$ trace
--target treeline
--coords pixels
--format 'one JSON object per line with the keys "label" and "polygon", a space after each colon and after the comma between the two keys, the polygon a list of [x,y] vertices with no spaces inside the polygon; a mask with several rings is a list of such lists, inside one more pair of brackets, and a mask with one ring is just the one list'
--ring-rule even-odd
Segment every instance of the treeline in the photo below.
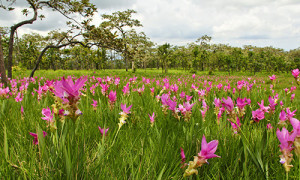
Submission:
{"label": "treeline", "polygon": [[[135,49],[133,55],[128,57],[129,62],[128,66],[134,70],[137,68],[154,68],[161,69],[165,73],[169,68],[182,69],[193,72],[200,71],[227,71],[228,73],[237,72],[250,72],[254,74],[264,70],[271,72],[290,72],[290,69],[300,68],[300,48],[288,51],[281,49],[270,47],[265,47],[245,46],[242,48],[221,44],[212,44],[208,41],[212,38],[208,36],[203,36],[194,43],[188,44],[185,46],[173,46],[169,44],[164,44],[159,46],[141,47]],[[53,48],[47,50],[42,59],[39,65],[39,69],[51,69],[55,70],[60,69],[121,69],[125,68],[124,54],[115,50],[102,47],[95,47],[91,48],[78,45],[74,45],[59,49]],[[14,64],[22,68],[29,69],[33,69],[42,50],[49,39],[38,34],[26,34],[19,38],[16,38],[14,54]],[[2,43],[4,51],[4,58],[6,63],[8,48],[8,37],[3,36]],[[128,44],[128,49],[131,49],[132,45]]]}

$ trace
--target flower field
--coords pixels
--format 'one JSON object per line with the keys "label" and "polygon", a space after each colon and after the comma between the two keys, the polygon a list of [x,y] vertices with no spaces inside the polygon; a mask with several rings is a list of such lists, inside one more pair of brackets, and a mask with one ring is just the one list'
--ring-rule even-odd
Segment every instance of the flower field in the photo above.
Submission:
{"label": "flower field", "polygon": [[4,179],[157,179],[292,179],[298,179],[300,175],[300,159],[299,70],[295,68],[287,79],[279,76],[252,77],[240,76],[209,76],[190,74],[162,76],[151,73],[144,76],[131,74],[125,76],[113,75],[99,75],[65,76],[53,78],[40,77],[11,79],[8,88],[0,83],[0,177]]}

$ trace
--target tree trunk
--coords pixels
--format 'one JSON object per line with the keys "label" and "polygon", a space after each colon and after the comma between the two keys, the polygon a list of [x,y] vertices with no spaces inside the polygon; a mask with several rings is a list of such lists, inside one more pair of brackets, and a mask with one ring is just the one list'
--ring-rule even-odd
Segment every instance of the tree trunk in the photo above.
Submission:
{"label": "tree trunk", "polygon": [[12,26],[11,25],[10,32],[9,46],[8,59],[8,68],[7,66],[8,73],[8,77],[11,78],[12,78],[12,64],[13,60],[12,57],[13,53],[14,37],[15,32],[17,29],[18,28],[26,24],[32,24],[35,20],[36,22],[37,16],[37,8],[39,5],[39,1],[37,4],[33,4],[33,3],[28,1],[28,2],[33,10],[34,10],[34,14],[32,18],[31,19],[20,22]]}
{"label": "tree trunk", "polygon": [[7,86],[8,82],[6,75],[6,73],[4,63],[4,59],[2,45],[2,34],[0,34],[0,74],[1,82],[6,86]]}

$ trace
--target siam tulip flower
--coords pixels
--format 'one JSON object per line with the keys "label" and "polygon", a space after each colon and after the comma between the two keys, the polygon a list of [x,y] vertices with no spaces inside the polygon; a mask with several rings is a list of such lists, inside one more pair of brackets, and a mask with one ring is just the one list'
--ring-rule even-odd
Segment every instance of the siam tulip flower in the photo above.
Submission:
{"label": "siam tulip flower", "polygon": [[116,92],[117,91],[113,91],[111,90],[108,96],[109,100],[109,106],[111,111],[114,107],[114,104],[117,99]]}
{"label": "siam tulip flower", "polygon": [[16,103],[17,102],[21,102],[23,99],[23,95],[19,92],[17,96],[15,98]]}
{"label": "siam tulip flower", "polygon": [[180,147],[181,151],[180,156],[181,154],[181,162],[182,166],[179,168],[183,168],[188,165],[185,163],[186,159],[186,157],[183,149]]}
{"label": "siam tulip flower", "polygon": [[171,90],[172,91],[175,93],[177,93],[178,89],[178,87],[175,83],[173,86],[172,84],[170,88]]}
{"label": "siam tulip flower", "polygon": [[0,97],[7,97],[7,95],[8,95],[10,91],[9,87],[7,87],[3,89],[1,87],[0,90]]}
{"label": "siam tulip flower", "polygon": [[297,134],[297,133],[295,130],[294,133],[290,134],[286,128],[284,126],[281,132],[278,128],[276,132],[278,138],[280,142],[281,143],[279,147],[280,147],[280,152],[281,150],[282,155],[280,155],[280,163],[283,164],[284,167],[286,172],[289,172],[291,167],[294,167],[289,163],[291,163],[293,154],[290,152],[294,149],[292,146],[295,138]]}
{"label": "siam tulip flower", "polygon": [[45,110],[45,108],[42,109],[42,115],[45,116],[40,118],[42,119],[49,122],[49,123],[52,122],[53,122],[53,114],[48,106]]}
{"label": "siam tulip flower", "polygon": [[130,93],[129,83],[127,83],[126,86],[123,87],[122,91],[124,96],[127,95],[127,97]]}
{"label": "siam tulip flower", "polygon": [[66,79],[63,77],[61,81],[56,81],[54,87],[54,94],[63,101],[64,107],[62,108],[70,112],[66,115],[69,116],[75,123],[75,120],[83,113],[77,113],[81,110],[78,109],[78,102],[80,98],[81,93],[80,90],[84,85],[87,80],[87,76],[78,78],[74,83],[71,76],[70,78],[70,76]]}
{"label": "siam tulip flower", "polygon": [[[33,138],[33,144],[36,145],[38,144],[38,135],[35,133],[29,132],[30,135],[33,136],[34,140]],[[43,133],[44,138],[47,134],[44,130]]]}
{"label": "siam tulip flower", "polygon": [[290,89],[290,91],[291,93],[297,89],[297,87],[296,86],[292,86]]}
{"label": "siam tulip flower", "polygon": [[150,93],[153,98],[154,96],[155,88],[153,87],[151,88],[150,89],[151,93]]}
{"label": "siam tulip flower", "polygon": [[115,79],[114,84],[115,84],[118,89],[118,86],[120,82],[120,78],[118,77],[116,78]]}
{"label": "siam tulip flower", "polygon": [[121,106],[122,112],[120,112],[121,117],[119,119],[120,121],[118,125],[119,125],[119,130],[126,122],[126,118],[127,120],[128,114],[132,113],[130,111],[130,110],[132,106],[133,105],[131,105],[127,107],[126,108],[126,104],[122,104],[121,102]]}
{"label": "siam tulip flower", "polygon": [[283,110],[282,110],[279,115],[279,118],[280,120],[278,124],[285,125],[286,125],[285,121],[287,120],[287,116],[285,111]]}
{"label": "siam tulip flower", "polygon": [[206,103],[204,99],[202,101],[202,110],[200,110],[200,111],[202,115],[202,120],[205,121],[206,113],[208,111],[209,107]]}
{"label": "siam tulip flower", "polygon": [[243,116],[245,113],[245,108],[244,107],[248,104],[247,99],[247,98],[242,99],[238,97],[236,101],[236,105],[238,108],[238,113],[239,117],[243,117]]}
{"label": "siam tulip flower", "polygon": [[237,134],[239,132],[239,128],[241,125],[239,118],[237,116],[237,120],[236,123],[230,122],[233,129],[234,134]]}
{"label": "siam tulip flower", "polygon": [[194,156],[194,161],[190,161],[188,165],[188,168],[185,170],[184,177],[190,176],[193,174],[198,174],[198,172],[197,168],[202,166],[204,164],[209,162],[206,160],[217,157],[219,158],[221,157],[213,153],[215,153],[216,152],[218,144],[218,140],[214,140],[208,143],[207,144],[206,139],[204,135],[203,136],[201,146],[201,150],[198,154],[198,156]]}
{"label": "siam tulip flower", "polygon": [[219,83],[217,86],[218,90],[220,91],[222,89],[223,85],[224,84]]}
{"label": "siam tulip flower", "polygon": [[255,110],[257,111],[252,111],[252,118],[255,122],[259,122],[261,120],[265,118],[264,113],[264,112],[259,109]]}
{"label": "siam tulip flower", "polygon": [[269,110],[268,112],[269,108],[269,107],[264,106],[264,100],[262,100],[260,101],[262,102],[257,104],[261,107],[259,109],[265,113],[266,111],[268,114]]}
{"label": "siam tulip flower", "polygon": [[274,129],[273,128],[270,122],[269,124],[268,122],[267,127],[268,130]]}
{"label": "siam tulip flower", "polygon": [[222,98],[223,103],[222,104],[226,109],[228,112],[232,112],[234,109],[233,110],[234,106],[232,99],[229,97],[226,98],[228,99]]}
{"label": "siam tulip flower", "polygon": [[137,89],[137,92],[139,93],[140,97],[144,91],[145,87],[144,89],[144,85],[142,85],[142,87]]}
{"label": "siam tulip flower", "polygon": [[294,118],[292,118],[291,117],[290,122],[293,127],[293,131],[296,132],[297,132],[294,142],[295,149],[295,153],[299,159],[300,157],[300,121]]}
{"label": "siam tulip flower", "polygon": [[272,82],[273,81],[277,78],[276,77],[275,75],[271,75],[273,76],[269,76],[269,78]]}
{"label": "siam tulip flower", "polygon": [[101,88],[101,92],[105,97],[107,94],[107,92],[110,85],[106,84],[102,84],[101,82],[100,86]]}
{"label": "siam tulip flower", "polygon": [[155,118],[156,117],[154,111],[151,117],[150,114],[148,114],[150,119],[151,126],[155,125],[154,124]]}
{"label": "siam tulip flower", "polygon": [[177,107],[177,102],[175,101],[170,100],[172,99],[168,99],[167,101],[167,105],[170,107],[168,109],[172,111],[172,115],[177,119],[180,120],[180,116],[178,114],[179,110],[175,107]]}
{"label": "siam tulip flower", "polygon": [[194,74],[193,73],[192,78],[195,79],[196,75]]}
{"label": "siam tulip flower", "polygon": [[185,99],[185,95],[186,95],[184,91],[183,90],[180,94],[180,98],[182,99],[183,102]]}
{"label": "siam tulip flower", "polygon": [[185,121],[189,121],[191,117],[192,111],[191,113],[192,108],[195,104],[196,103],[190,104],[189,102],[185,102],[184,104],[183,102],[183,105],[180,104],[178,109],[183,115]]}
{"label": "siam tulip flower", "polygon": [[293,71],[292,69],[292,74],[294,77],[297,83],[299,83],[299,76],[300,72],[299,69],[294,69]]}
{"label": "siam tulip flower", "polygon": [[291,103],[295,97],[295,94],[292,94],[291,97]]}
{"label": "siam tulip flower", "polygon": [[109,128],[105,129],[106,128],[100,128],[102,127],[98,126],[100,132],[102,136],[105,135],[103,136],[107,136],[107,131],[108,133]]}
{"label": "siam tulip flower", "polygon": [[298,110],[291,111],[289,108],[286,108],[287,115],[287,119],[289,119],[289,120],[295,116],[295,112]]}
{"label": "siam tulip flower", "polygon": [[190,102],[189,101],[194,97],[192,96],[186,95],[186,101]]}
{"label": "siam tulip flower", "polygon": [[90,105],[92,105],[94,110],[96,111],[98,104],[98,102],[96,100],[92,99],[93,103]]}
{"label": "siam tulip flower", "polygon": [[268,99],[270,104],[269,103],[270,114],[272,114],[275,110],[275,106],[278,104],[275,103],[275,99],[273,99],[270,95]]}
{"label": "siam tulip flower", "polygon": [[77,102],[80,98],[80,90],[84,85],[84,84],[87,80],[87,76],[83,77],[80,77],[80,78],[76,80],[75,85],[72,79],[72,77],[69,77],[66,79],[63,77],[61,81],[56,81],[54,88],[55,89],[54,94],[58,97],[62,99],[66,98],[69,101],[75,101]]}

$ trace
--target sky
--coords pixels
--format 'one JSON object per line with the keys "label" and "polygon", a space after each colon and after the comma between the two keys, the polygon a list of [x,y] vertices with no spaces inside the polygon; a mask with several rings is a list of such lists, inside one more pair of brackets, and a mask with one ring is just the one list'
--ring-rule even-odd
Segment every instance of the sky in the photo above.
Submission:
{"label": "sky", "polygon": [[[219,43],[237,47],[242,47],[245,45],[251,45],[261,47],[270,46],[287,50],[295,49],[300,47],[300,0],[91,0],[98,9],[98,13],[95,14],[93,24],[98,25],[101,23],[101,14],[109,14],[113,12],[131,9],[138,11],[133,17],[140,20],[143,27],[137,30],[142,31],[156,44],[162,44],[167,42],[173,45],[184,45],[195,42],[200,36],[207,35],[212,37],[212,43]],[[51,30],[67,28],[65,24],[66,20],[63,16],[56,12],[51,11],[44,8],[41,12],[47,17],[42,20],[38,20],[31,25],[26,25],[19,28],[17,33],[21,34],[35,32],[45,35]],[[10,26],[29,17],[32,13],[26,17],[22,15],[21,10],[28,6],[25,0],[16,0],[16,10],[12,12],[6,12],[0,8],[0,22],[1,26]]]}

